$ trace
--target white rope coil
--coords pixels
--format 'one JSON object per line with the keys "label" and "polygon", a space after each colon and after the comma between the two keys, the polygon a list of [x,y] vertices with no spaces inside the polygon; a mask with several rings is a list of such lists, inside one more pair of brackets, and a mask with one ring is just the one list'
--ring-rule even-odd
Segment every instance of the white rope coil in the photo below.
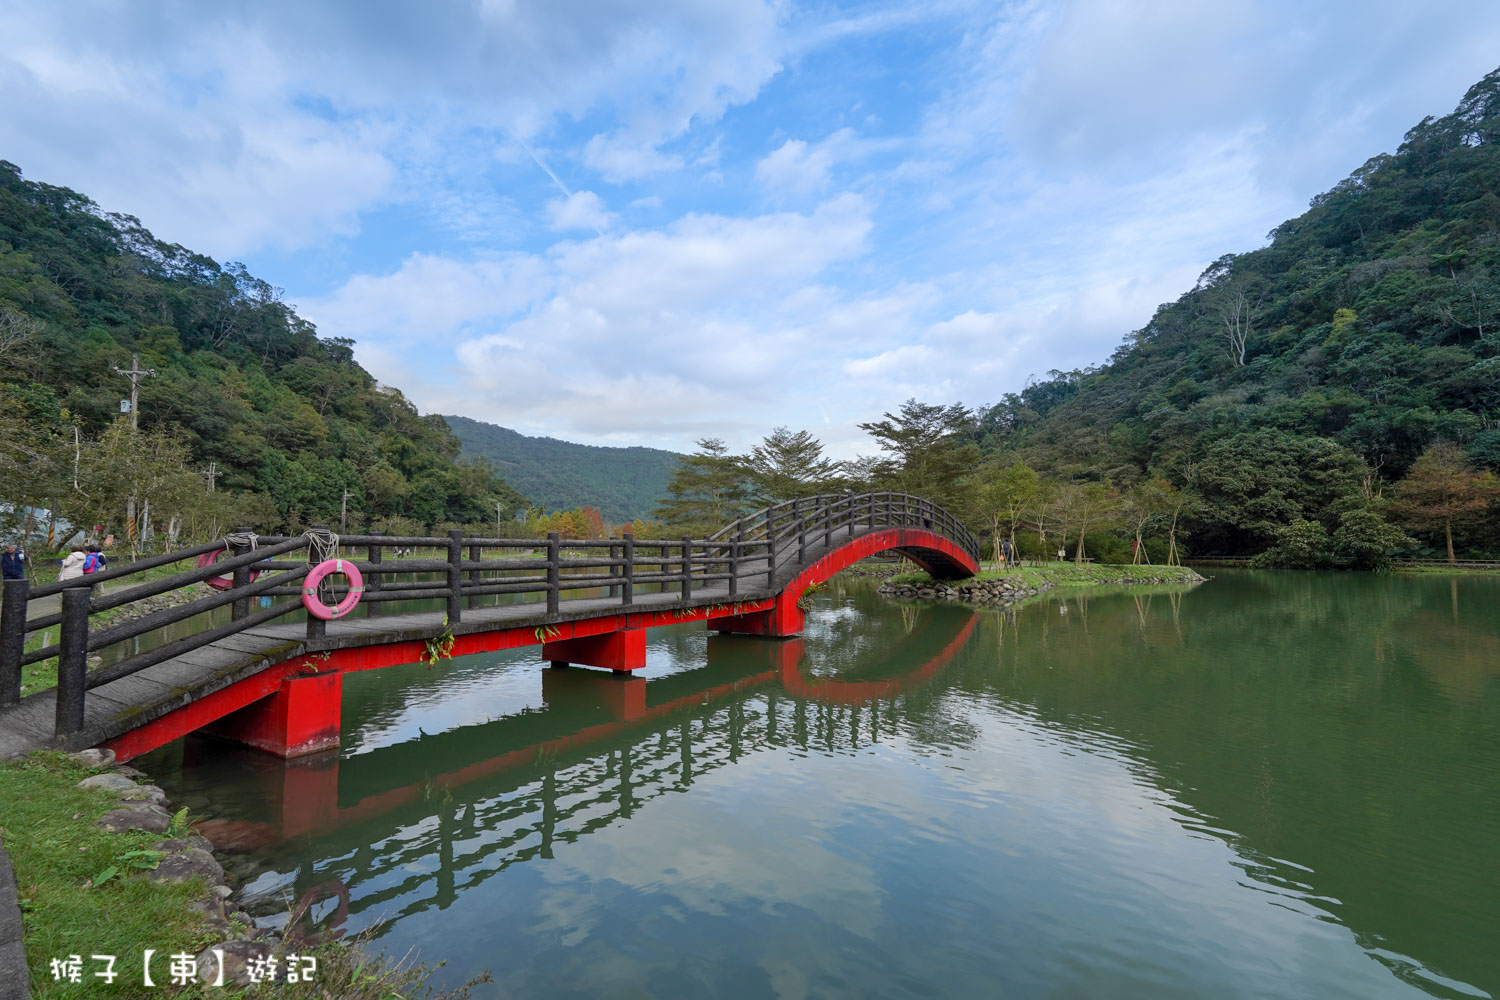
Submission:
{"label": "white rope coil", "polygon": [[307,561],[309,565],[316,565],[328,560],[338,558],[339,546],[339,536],[327,528],[312,528],[303,533],[308,540],[308,556]]}

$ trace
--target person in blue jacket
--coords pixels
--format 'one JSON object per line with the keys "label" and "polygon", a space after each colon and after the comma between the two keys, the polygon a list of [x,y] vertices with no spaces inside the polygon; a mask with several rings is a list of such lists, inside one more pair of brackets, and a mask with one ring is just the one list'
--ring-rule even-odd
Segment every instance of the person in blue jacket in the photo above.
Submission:
{"label": "person in blue jacket", "polygon": [[25,579],[25,552],[18,549],[16,545],[10,543],[0,557],[0,571],[3,571],[3,579]]}

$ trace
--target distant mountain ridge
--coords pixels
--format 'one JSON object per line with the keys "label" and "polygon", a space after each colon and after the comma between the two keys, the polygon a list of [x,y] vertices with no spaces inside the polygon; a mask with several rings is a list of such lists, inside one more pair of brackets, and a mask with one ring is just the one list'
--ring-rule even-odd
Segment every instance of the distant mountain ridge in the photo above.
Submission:
{"label": "distant mountain ridge", "polygon": [[598,507],[607,522],[621,522],[647,517],[666,492],[667,483],[679,457],[676,453],[645,447],[612,447],[584,445],[546,437],[530,437],[510,429],[460,416],[442,417],[461,444],[463,454],[472,458],[485,457],[519,491],[550,510],[575,508],[584,505]]}

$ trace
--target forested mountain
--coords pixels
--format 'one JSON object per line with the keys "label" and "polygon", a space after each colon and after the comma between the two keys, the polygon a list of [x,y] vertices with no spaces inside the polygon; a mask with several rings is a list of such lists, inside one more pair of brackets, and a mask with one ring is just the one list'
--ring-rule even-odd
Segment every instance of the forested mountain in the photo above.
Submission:
{"label": "forested mountain", "polygon": [[[280,292],[236,264],[225,265],[152,236],[135,218],[104,212],[83,194],[24,179],[18,166],[0,160],[0,446],[7,470],[0,500],[55,508],[78,523],[100,523],[119,533],[135,510],[177,530],[200,513],[216,526],[242,518],[264,529],[337,521],[346,490],[351,526],[397,517],[427,524],[494,519],[496,503],[520,507],[526,500],[482,462],[458,461],[459,445],[440,416],[422,417],[397,389],[380,385],[353,360],[350,340],[322,338],[280,298]],[[130,384],[115,369],[130,369],[135,354],[155,374],[141,380],[138,434],[118,412]]]}
{"label": "forested mountain", "polygon": [[449,416],[444,418],[462,446],[465,455],[488,460],[519,490],[550,510],[577,508],[585,505],[597,507],[609,522],[630,521],[647,516],[666,494],[666,486],[680,456],[672,452],[643,447],[604,447],[583,445],[545,437],[529,437],[506,428],[458,416]]}
{"label": "forested mountain", "polygon": [[[1444,441],[1457,446],[1472,464],[1500,471],[1500,74],[1498,69],[1472,88],[1451,115],[1425,120],[1409,131],[1396,154],[1373,157],[1331,191],[1314,198],[1308,212],[1277,227],[1261,250],[1223,256],[1179,300],[1163,306],[1099,368],[1056,373],[982,411],[970,438],[998,463],[1021,458],[1040,471],[1071,480],[1107,481],[1120,488],[1160,475],[1198,494],[1194,546],[1198,552],[1256,552],[1269,545],[1277,529],[1301,518],[1331,520],[1337,499],[1353,491],[1379,497],[1385,485],[1406,475],[1424,449]],[[1475,539],[1493,550],[1500,538]]]}

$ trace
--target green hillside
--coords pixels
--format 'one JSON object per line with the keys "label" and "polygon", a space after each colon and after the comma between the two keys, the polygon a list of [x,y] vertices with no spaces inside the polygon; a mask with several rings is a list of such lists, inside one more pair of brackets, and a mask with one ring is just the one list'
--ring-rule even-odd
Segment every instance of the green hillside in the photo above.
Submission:
{"label": "green hillside", "polygon": [[[19,168],[0,159],[0,458],[9,470],[0,501],[54,509],[77,524],[99,524],[120,535],[135,511],[168,537],[210,533],[242,520],[263,530],[337,521],[347,492],[350,528],[378,520],[492,522],[496,503],[519,506],[525,499],[482,462],[458,462],[459,446],[440,417],[422,417],[397,389],[380,385],[354,361],[351,340],[324,337],[280,300],[280,291],[245,271],[157,239],[132,217],[107,213],[81,193],[24,179]],[[135,357],[155,374],[141,380],[138,433],[119,412],[129,384],[116,370],[130,368]]]}
{"label": "green hillside", "polygon": [[597,507],[608,522],[620,522],[647,517],[666,493],[666,486],[679,457],[675,453],[643,447],[603,447],[582,445],[544,437],[529,437],[509,429],[459,416],[448,416],[444,418],[462,446],[463,454],[492,463],[518,490],[550,510],[570,509],[585,505]]}
{"label": "green hillside", "polygon": [[[1419,122],[1394,154],[1376,156],[1330,191],[1315,198],[1306,213],[1275,228],[1262,249],[1221,257],[1179,300],[1163,306],[1099,368],[1056,373],[982,411],[972,440],[997,459],[1022,458],[1042,472],[1070,480],[1107,481],[1122,488],[1157,475],[1194,490],[1202,501],[1194,517],[1194,549],[1199,552],[1257,552],[1269,545],[1278,527],[1299,519],[1324,520],[1332,532],[1339,500],[1353,491],[1376,498],[1407,473],[1423,450],[1442,441],[1455,444],[1475,466],[1500,470],[1500,74],[1498,69],[1472,88],[1452,114]],[[1473,540],[1480,551],[1500,545],[1492,518]]]}

